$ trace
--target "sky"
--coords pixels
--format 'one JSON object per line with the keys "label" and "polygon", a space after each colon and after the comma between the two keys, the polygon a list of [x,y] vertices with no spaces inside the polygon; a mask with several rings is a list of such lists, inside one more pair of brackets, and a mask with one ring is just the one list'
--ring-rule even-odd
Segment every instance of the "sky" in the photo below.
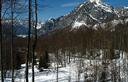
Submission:
{"label": "sky", "polygon": [[[87,0],[38,0],[39,8],[38,6],[39,10],[39,14],[38,12],[40,22],[41,21],[45,21],[51,18],[56,18],[64,15],[69,13],[70,12],[81,3],[82,3]],[[102,0],[106,3],[112,5],[115,7],[117,7],[128,6],[128,0]]]}

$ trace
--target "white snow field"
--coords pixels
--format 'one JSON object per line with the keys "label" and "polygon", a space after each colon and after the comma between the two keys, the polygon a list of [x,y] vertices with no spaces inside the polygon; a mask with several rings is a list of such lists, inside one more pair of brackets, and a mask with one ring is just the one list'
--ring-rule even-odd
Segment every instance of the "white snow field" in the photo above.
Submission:
{"label": "white snow field", "polygon": [[[70,79],[70,82],[73,82],[79,80],[75,77],[77,77],[77,73],[78,73],[77,69],[76,65],[77,66],[74,62],[74,65],[73,62],[71,66],[71,64],[69,65],[66,66],[68,67],[62,67],[58,69],[58,81],[61,82],[69,82]],[[56,82],[57,78],[57,73],[56,68],[48,69],[44,69],[44,71],[40,72],[39,71],[36,66],[35,69],[35,82]],[[25,82],[25,67],[22,68],[22,69],[15,71],[15,82]],[[5,82],[11,82],[11,72],[8,72],[6,76]],[[32,70],[33,69],[29,68],[29,82],[33,82],[30,80],[32,80],[32,76],[31,78],[32,74]],[[81,79],[81,82],[83,82],[83,79]]]}
{"label": "white snow field", "polygon": [[[102,71],[106,71],[102,68],[104,68],[102,64],[102,61],[105,61],[100,59],[102,59],[102,57],[100,58],[95,58],[95,60],[90,60],[82,58],[71,58],[71,60],[70,64],[66,63],[66,67],[59,66],[58,71],[58,82],[86,82],[86,80],[92,80],[88,82],[99,82],[99,80],[101,76]],[[128,55],[127,53],[122,53],[121,55],[120,53],[120,57],[119,59],[115,59],[111,61],[108,60],[109,65],[108,66],[106,69],[107,71],[107,79],[108,81],[106,82],[112,82],[111,79],[111,74],[113,73],[113,69],[114,70],[118,71],[117,76],[117,77],[120,76],[121,82],[125,82],[128,81],[128,76],[127,78],[128,72],[127,70],[128,66],[127,54]],[[35,66],[35,82],[57,82],[57,70],[55,62],[54,62],[49,69],[44,69],[44,71],[40,72],[39,71],[37,66]],[[22,69],[18,70],[15,71],[15,82],[25,82],[25,64],[23,64],[22,67]],[[8,71],[5,79],[5,82],[11,82],[11,73],[12,72]],[[33,69],[29,68],[29,82],[32,82],[32,70]],[[94,77],[97,78],[97,81],[95,81]],[[113,67],[116,66],[115,68]]]}

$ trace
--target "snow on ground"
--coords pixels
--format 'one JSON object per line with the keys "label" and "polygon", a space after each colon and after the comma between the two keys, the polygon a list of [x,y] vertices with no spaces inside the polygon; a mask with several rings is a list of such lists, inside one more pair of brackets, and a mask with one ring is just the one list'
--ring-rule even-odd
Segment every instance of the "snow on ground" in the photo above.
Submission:
{"label": "snow on ground", "polygon": [[25,38],[29,35],[16,35],[19,37]]}
{"label": "snow on ground", "polygon": [[[95,76],[94,75],[96,74],[96,70],[95,70],[97,67],[97,74],[99,79],[100,76],[102,71],[104,71],[103,67],[104,69],[102,62],[105,60],[98,59],[92,60],[81,58],[71,58],[71,60],[70,64],[66,64],[66,67],[60,67],[59,65],[58,74],[58,82],[78,82],[79,79],[81,81],[79,82],[84,82],[85,76],[87,80],[88,79],[94,79]],[[108,63],[111,63],[108,66],[107,71],[108,69],[108,79],[111,78],[110,76],[114,65],[118,66],[116,68],[116,69],[120,68],[120,73],[119,71],[121,78],[121,79],[125,79],[128,80],[127,75],[128,71],[127,70],[127,63],[128,65],[127,55],[128,53],[124,53],[126,52],[120,54],[120,58],[119,59],[115,59],[111,61],[109,60],[108,59]],[[44,71],[40,72],[39,71],[37,66],[35,66],[35,82],[56,82],[57,80],[57,69],[55,63],[52,63],[52,66],[48,69],[44,69]],[[23,64],[22,67],[22,69],[15,71],[15,82],[25,82],[25,64]],[[6,76],[5,82],[11,82],[11,73],[9,73],[9,70]],[[33,82],[31,81],[32,79],[32,70],[33,69],[29,68],[29,82]],[[125,82],[124,80],[121,82]]]}
{"label": "snow on ground", "polygon": [[[57,74],[55,70],[51,69],[45,70],[43,72],[39,72],[39,71],[36,67],[35,69],[35,82],[56,82],[56,76]],[[24,68],[19,70],[18,70],[16,74],[15,81],[16,82],[25,82],[25,76],[24,72],[25,74],[25,69]],[[60,70],[59,68],[59,72],[58,76],[59,75],[58,79],[59,77],[59,82],[66,82],[68,78],[68,73],[65,71],[68,71],[63,68],[61,68]],[[29,69],[29,81],[32,82],[31,79],[32,79],[31,74],[32,76],[32,71],[33,70]],[[8,79],[8,76],[5,80],[5,82],[11,82],[11,78],[9,77]]]}
{"label": "snow on ground", "polygon": [[[76,63],[73,63],[66,66],[67,67],[62,67],[58,69],[58,81],[61,82],[69,82],[69,78],[70,80],[70,82],[73,82],[79,79],[75,78],[77,77],[77,73],[78,73],[77,69],[76,65],[77,67]],[[44,69],[44,71],[40,72],[39,71],[35,65],[35,82],[56,82],[57,78],[57,73],[56,68],[54,69],[55,68],[48,69]],[[25,82],[25,65],[23,64],[22,66],[23,68],[14,72],[16,72],[15,76],[16,74],[15,78],[15,82]],[[11,74],[11,71],[6,77],[5,82],[11,82],[11,76],[10,78]],[[29,82],[33,82],[30,80],[32,80],[32,76],[31,78],[32,74],[32,70],[33,69],[29,68]],[[81,80],[83,80],[82,78]]]}

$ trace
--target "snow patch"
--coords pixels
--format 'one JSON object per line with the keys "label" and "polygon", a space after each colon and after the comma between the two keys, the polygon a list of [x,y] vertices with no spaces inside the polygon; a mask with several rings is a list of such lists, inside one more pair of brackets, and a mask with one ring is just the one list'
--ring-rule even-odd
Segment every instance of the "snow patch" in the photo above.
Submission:
{"label": "snow patch", "polygon": [[89,0],[90,2],[94,2],[98,4],[102,1],[100,0]]}
{"label": "snow patch", "polygon": [[99,22],[98,19],[94,18],[91,14],[88,15],[94,20]]}
{"label": "snow patch", "polygon": [[124,21],[127,23],[128,22],[128,18]]}
{"label": "snow patch", "polygon": [[81,8],[84,4],[81,4],[80,7]]}
{"label": "snow patch", "polygon": [[17,35],[17,37],[20,37],[25,38],[29,35]]}
{"label": "snow patch", "polygon": [[94,2],[95,4],[96,2],[95,7],[100,7],[107,12],[112,12],[112,10],[110,6],[104,3],[100,0],[89,0],[92,4]]}
{"label": "snow patch", "polygon": [[106,11],[107,12],[113,12],[110,6],[104,3],[99,3],[95,5],[95,7],[99,7]]}
{"label": "snow patch", "polygon": [[123,22],[122,20],[113,20],[112,22],[113,26],[114,26],[120,23],[124,23]]}
{"label": "snow patch", "polygon": [[41,26],[45,23],[37,23],[37,27],[35,28],[39,29],[43,27]]}
{"label": "snow patch", "polygon": [[73,23],[73,28],[79,27],[83,25],[87,26],[84,21],[79,21],[81,22],[75,21],[74,25]]}

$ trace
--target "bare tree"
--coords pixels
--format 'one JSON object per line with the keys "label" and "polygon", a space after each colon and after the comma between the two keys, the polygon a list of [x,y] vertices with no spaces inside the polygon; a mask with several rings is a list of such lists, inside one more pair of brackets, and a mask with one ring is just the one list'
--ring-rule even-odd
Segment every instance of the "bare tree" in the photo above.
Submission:
{"label": "bare tree", "polygon": [[14,56],[13,53],[14,55],[13,48],[13,25],[14,21],[13,23],[14,11],[13,13],[14,5],[14,0],[10,0],[11,12],[11,63],[12,67],[11,65],[12,73],[12,82],[14,82]]}
{"label": "bare tree", "polygon": [[37,40],[37,24],[38,20],[37,13],[37,0],[35,0],[35,27],[34,25],[35,31],[35,32],[34,36],[35,34],[34,38],[35,36],[34,40],[35,38],[32,48],[33,48],[32,59],[32,82],[36,81],[35,80],[34,75],[34,66],[35,60],[34,62],[35,58],[35,51]]}
{"label": "bare tree", "polygon": [[3,48],[2,50],[3,46],[3,43],[2,45],[3,40],[2,39],[3,35],[2,30],[2,0],[0,0],[0,44],[1,54],[0,52],[1,56],[0,54],[1,58],[0,56],[1,60],[1,82],[4,82],[3,71]]}
{"label": "bare tree", "polygon": [[29,16],[28,20],[29,18],[28,24],[29,28],[28,33],[28,44],[27,42],[28,45],[27,46],[28,50],[26,58],[26,75],[25,73],[26,77],[26,82],[29,82],[28,77],[28,71],[29,57],[31,52],[30,51],[30,46],[31,48],[30,44],[31,46],[30,40],[31,42],[31,10],[32,0],[28,0],[30,1],[27,3],[29,3],[29,7],[28,8],[29,11],[28,18]]}

